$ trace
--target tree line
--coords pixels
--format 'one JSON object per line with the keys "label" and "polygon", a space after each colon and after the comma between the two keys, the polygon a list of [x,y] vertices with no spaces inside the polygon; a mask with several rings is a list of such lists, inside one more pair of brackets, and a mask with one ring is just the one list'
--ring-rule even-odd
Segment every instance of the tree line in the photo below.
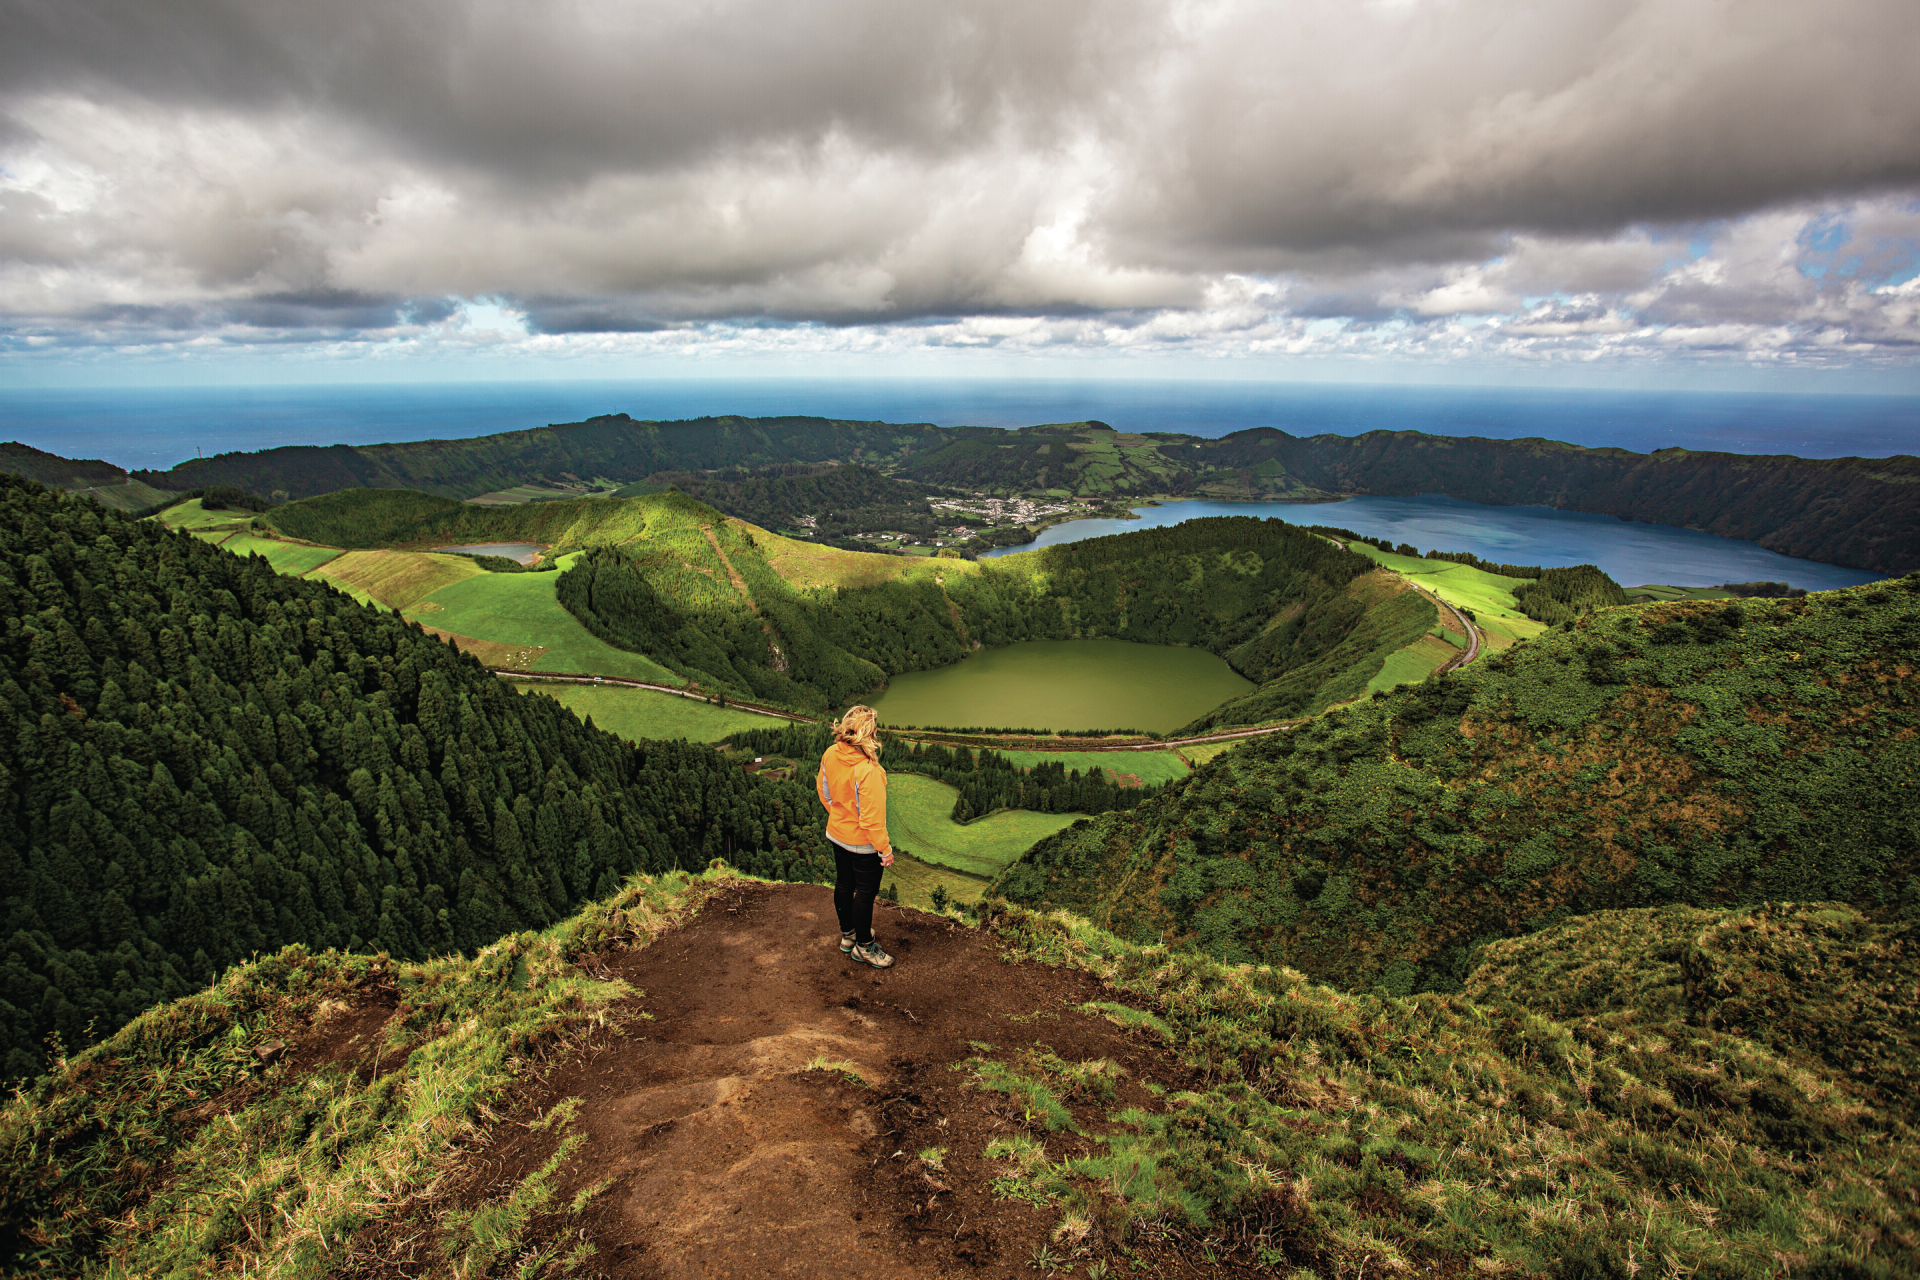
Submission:
{"label": "tree line", "polygon": [[[914,773],[946,783],[959,792],[949,817],[962,824],[1002,809],[1024,809],[1038,812],[1098,814],[1131,808],[1159,793],[1160,785],[1127,787],[1114,782],[1101,770],[1069,770],[1064,763],[1044,761],[1030,767],[1017,765],[998,751],[921,743],[883,732],[882,763],[889,772]],[[739,731],[725,739],[726,744],[764,756],[778,756],[799,761],[805,775],[833,741],[828,726],[792,724],[784,727]]]}
{"label": "tree line", "polygon": [[548,925],[634,872],[701,867],[717,856],[769,878],[814,879],[827,869],[816,805],[805,786],[751,779],[710,748],[679,743],[632,744],[582,723],[549,697],[517,695],[456,650],[395,615],[361,605],[322,582],[277,575],[262,557],[240,559],[189,536],[0,475],[0,881],[6,885],[6,947],[0,963],[0,1054],[8,1078],[37,1072],[50,1033],[71,1047],[109,1033],[151,1004],[200,988],[231,962],[293,942],[415,956],[478,947],[514,930]]}

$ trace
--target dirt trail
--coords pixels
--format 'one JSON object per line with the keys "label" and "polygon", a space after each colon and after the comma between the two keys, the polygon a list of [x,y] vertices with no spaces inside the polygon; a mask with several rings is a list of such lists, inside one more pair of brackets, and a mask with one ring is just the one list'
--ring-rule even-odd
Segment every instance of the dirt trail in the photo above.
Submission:
{"label": "dirt trail", "polygon": [[[1106,1129],[1105,1114],[1122,1106],[1160,1107],[1138,1081],[1170,1075],[1153,1050],[1074,1006],[1109,995],[1083,973],[1001,961],[993,937],[920,912],[882,907],[875,931],[900,959],[896,968],[879,972],[840,957],[830,889],[746,884],[715,899],[692,922],[642,949],[598,957],[595,964],[637,988],[626,1013],[645,1012],[622,1039],[556,1067],[512,1118],[524,1120],[570,1098],[580,1098],[579,1128],[589,1139],[564,1171],[567,1192],[612,1178],[582,1226],[599,1251],[591,1269],[617,1277],[777,1276],[854,1278],[1031,1275],[1027,1261],[1053,1230],[1059,1212],[993,1198],[987,1185],[1005,1169],[981,1154],[991,1137],[1028,1131],[1019,1107],[1002,1095],[977,1092],[949,1065],[973,1054],[968,1041],[990,1041],[1000,1055],[1041,1044],[1071,1060],[1108,1057],[1126,1069],[1118,1099],[1075,1109],[1090,1132]],[[556,1137],[509,1123],[494,1148],[477,1154],[492,1192],[515,1184],[551,1154]],[[1041,1133],[1060,1154],[1093,1150],[1089,1138]],[[804,1069],[818,1058],[853,1064],[866,1086],[837,1071]],[[931,1169],[916,1157],[931,1146],[947,1150],[943,1169]]]}

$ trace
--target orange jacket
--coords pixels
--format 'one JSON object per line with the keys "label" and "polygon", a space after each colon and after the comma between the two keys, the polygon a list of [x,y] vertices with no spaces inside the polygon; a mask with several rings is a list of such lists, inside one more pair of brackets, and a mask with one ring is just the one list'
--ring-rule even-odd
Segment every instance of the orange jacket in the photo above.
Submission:
{"label": "orange jacket", "polygon": [[836,843],[851,848],[870,844],[877,852],[892,852],[886,828],[886,773],[878,764],[852,745],[836,742],[825,751],[817,779],[818,794],[829,815],[827,836]]}

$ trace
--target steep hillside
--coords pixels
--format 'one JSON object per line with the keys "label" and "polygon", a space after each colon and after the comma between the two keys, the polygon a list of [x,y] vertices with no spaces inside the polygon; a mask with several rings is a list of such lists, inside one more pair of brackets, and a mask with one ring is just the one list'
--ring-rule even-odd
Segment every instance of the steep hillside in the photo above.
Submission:
{"label": "steep hillside", "polygon": [[7,946],[0,972],[0,1065],[8,1078],[38,1071],[50,1032],[74,1048],[113,1030],[155,1002],[187,993],[244,956],[296,942],[418,957],[482,945],[511,930],[548,923],[636,871],[696,865],[721,854],[764,875],[812,878],[824,867],[814,801],[804,786],[751,779],[710,749],[679,743],[631,744],[584,726],[550,698],[517,695],[453,649],[389,612],[360,605],[322,582],[288,577],[151,521],[140,521],[0,475],[0,726],[0,891],[5,894]]}
{"label": "steep hillside", "polygon": [[681,470],[657,473],[645,482],[655,490],[671,486],[720,511],[771,531],[800,531],[808,521],[820,538],[833,543],[866,532],[897,531],[931,538],[937,530],[936,518],[922,487],[885,476],[867,466],[813,466],[790,464],[753,470],[731,467],[710,473]]}
{"label": "steep hillside", "polygon": [[[1502,957],[1509,993],[1399,999],[1345,995],[1291,973],[1129,945],[1079,920],[991,904],[974,920],[882,909],[878,925],[903,962],[879,974],[837,956],[826,888],[755,883],[722,869],[634,879],[608,900],[541,933],[516,933],[471,958],[413,963],[292,948],[249,963],[63,1063],[0,1110],[0,1262],[14,1274],[254,1276],[743,1276],[820,1261],[821,1274],[934,1277],[1504,1275],[1568,1277],[1812,1275],[1892,1280],[1920,1266],[1920,1177],[1910,1095],[1879,1092],[1802,1049],[1676,1018],[1668,1007],[1595,1009],[1523,956]],[[1876,936],[1854,926],[1815,944],[1832,979],[1792,1037],[1827,1044],[1870,1008]],[[1725,972],[1738,979],[1800,958],[1832,907],[1689,918],[1681,934],[1715,956],[1759,954],[1725,941],[1782,924],[1781,946]],[[1646,924],[1614,913],[1571,923],[1553,938],[1558,958],[1603,963]]]}
{"label": "steep hillside", "polygon": [[1369,576],[1372,562],[1280,521],[1223,517],[1058,546],[997,562],[932,561],[870,586],[800,589],[776,572],[758,533],[715,516],[678,495],[651,499],[645,539],[593,551],[561,577],[559,598],[597,635],[615,645],[649,654],[699,683],[811,710],[843,705],[897,674],[959,662],[975,647],[1035,639],[1097,638],[1198,646],[1220,654],[1263,689],[1215,714],[1214,723],[1235,723],[1304,713],[1362,691],[1390,653],[1412,642],[1434,622],[1432,604]]}
{"label": "steep hillside", "polygon": [[1327,981],[1396,992],[1457,989],[1476,943],[1544,928],[1574,912],[1669,903],[1718,906],[1777,899],[1845,901],[1882,916],[1920,911],[1919,741],[1920,574],[1895,583],[1778,601],[1645,605],[1604,610],[1443,678],[1383,695],[1297,730],[1236,748],[1141,808],[1077,825],[1038,845],[997,884],[1011,900],[1074,908],[1130,937],[1190,942],[1224,958],[1285,964]]}
{"label": "steep hillside", "polygon": [[104,506],[125,511],[146,508],[169,497],[168,493],[141,482],[116,465],[97,459],[69,459],[13,441],[0,442],[0,473],[17,475],[53,487],[89,494]]}

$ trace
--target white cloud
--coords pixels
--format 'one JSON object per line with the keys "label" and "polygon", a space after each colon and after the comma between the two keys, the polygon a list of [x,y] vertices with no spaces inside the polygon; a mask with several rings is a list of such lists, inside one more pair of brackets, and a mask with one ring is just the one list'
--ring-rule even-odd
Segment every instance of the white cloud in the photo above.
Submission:
{"label": "white cloud", "polygon": [[469,341],[473,317],[497,303],[524,331],[493,330],[492,348],[565,353],[925,348],[1530,361],[1716,359],[1911,360],[1920,347],[1911,282],[1920,259],[1920,79],[1910,75],[1912,6],[1892,0],[1764,0],[1729,11],[1715,0],[1434,0],[1353,5],[1342,0],[1072,0],[1039,7],[1010,0],[520,4],[475,0],[256,6],[242,22],[215,0],[75,0],[14,15],[0,73],[0,351],[192,350],[294,344],[400,353]]}

